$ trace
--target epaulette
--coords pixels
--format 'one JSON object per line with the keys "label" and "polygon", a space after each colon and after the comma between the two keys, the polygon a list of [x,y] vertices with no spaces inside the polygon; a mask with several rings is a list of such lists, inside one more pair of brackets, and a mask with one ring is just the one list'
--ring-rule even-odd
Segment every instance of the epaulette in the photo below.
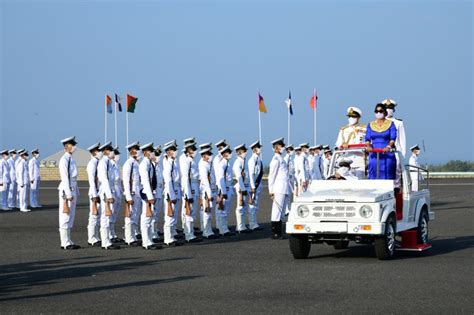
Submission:
{"label": "epaulette", "polygon": [[395,118],[398,119],[396,120],[403,121],[403,120],[399,118]]}
{"label": "epaulette", "polygon": [[367,124],[359,124],[358,126],[363,128],[367,128]]}

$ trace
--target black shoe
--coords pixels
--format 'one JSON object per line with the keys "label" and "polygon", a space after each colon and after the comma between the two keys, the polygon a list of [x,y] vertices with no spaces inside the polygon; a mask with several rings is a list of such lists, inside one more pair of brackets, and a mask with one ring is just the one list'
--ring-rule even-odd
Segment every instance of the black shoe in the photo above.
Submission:
{"label": "black shoe", "polygon": [[198,243],[202,242],[202,239],[198,238],[193,238],[195,239],[187,240],[186,242],[191,244],[192,243]]}
{"label": "black shoe", "polygon": [[154,243],[158,243],[163,242],[163,238],[153,238],[152,241]]}
{"label": "black shoe", "polygon": [[271,238],[275,240],[276,239],[280,239],[281,235],[281,223],[279,222],[273,222],[272,220],[271,225],[272,234]]}
{"label": "black shoe", "polygon": [[166,244],[163,245],[166,247],[175,247],[183,245],[183,243],[177,241],[173,241],[173,242]]}
{"label": "black shoe", "polygon": [[185,232],[181,229],[176,229],[176,233],[181,234]]}
{"label": "black shoe", "polygon": [[156,245],[151,245],[149,246],[143,247],[144,250],[157,250],[162,248],[162,246]]}
{"label": "black shoe", "polygon": [[260,231],[264,230],[264,228],[260,226],[251,230],[254,231]]}
{"label": "black shoe", "polygon": [[101,245],[101,241],[99,241],[92,243],[88,243],[90,247],[100,247]]}
{"label": "black shoe", "polygon": [[128,244],[126,244],[130,247],[136,247],[141,246],[141,242],[137,241],[134,241],[132,242]]}
{"label": "black shoe", "polygon": [[182,234],[178,234],[174,236],[174,238],[179,239],[183,239],[186,237]]}
{"label": "black shoe", "polygon": [[114,243],[118,243],[122,244],[126,242],[122,239],[117,237],[118,238],[115,238],[111,239],[111,242]]}
{"label": "black shoe", "polygon": [[159,235],[157,236],[161,236],[161,237],[165,235],[163,234],[165,233],[161,232],[156,233]]}
{"label": "black shoe", "polygon": [[61,247],[62,249],[67,250],[75,250],[80,249],[80,246],[79,245],[71,244],[72,245],[68,245],[65,247]]}
{"label": "black shoe", "polygon": [[111,244],[113,245],[111,245],[107,247],[102,247],[102,249],[107,250],[117,250],[121,248],[119,245]]}
{"label": "black shoe", "polygon": [[232,236],[234,236],[237,235],[233,232],[230,231],[225,233],[222,235],[226,237]]}
{"label": "black shoe", "polygon": [[214,234],[219,234],[219,229],[215,228],[212,229],[212,230]]}
{"label": "black shoe", "polygon": [[195,228],[194,233],[194,234],[199,236],[203,234],[204,233],[200,230],[196,230]]}
{"label": "black shoe", "polygon": [[141,234],[137,234],[136,236],[135,234],[136,239],[138,240],[142,240],[142,235]]}

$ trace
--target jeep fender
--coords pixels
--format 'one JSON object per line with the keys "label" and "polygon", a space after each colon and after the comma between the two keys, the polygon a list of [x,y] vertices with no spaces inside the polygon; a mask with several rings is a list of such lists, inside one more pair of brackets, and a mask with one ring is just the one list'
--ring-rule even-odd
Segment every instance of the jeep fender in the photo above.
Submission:
{"label": "jeep fender", "polygon": [[[388,217],[393,214],[396,218],[395,202],[394,201],[390,203],[387,203],[382,209],[380,222],[383,223],[385,223],[386,222]],[[396,223],[396,220],[395,221]]]}
{"label": "jeep fender", "polygon": [[[421,197],[423,198],[418,199],[415,206],[415,214],[414,221],[417,222],[424,207],[425,209],[426,207],[427,214],[429,214],[429,209],[427,205],[427,202],[425,197]],[[429,218],[428,219],[429,221]]]}

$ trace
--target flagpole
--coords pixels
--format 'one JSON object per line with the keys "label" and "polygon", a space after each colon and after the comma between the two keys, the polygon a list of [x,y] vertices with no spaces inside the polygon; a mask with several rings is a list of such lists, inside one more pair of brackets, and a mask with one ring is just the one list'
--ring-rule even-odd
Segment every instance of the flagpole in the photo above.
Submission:
{"label": "flagpole", "polygon": [[118,132],[117,120],[118,104],[117,99],[115,102],[116,109],[115,112],[115,146],[118,146],[118,135],[117,130]]}
{"label": "flagpole", "polygon": [[126,108],[126,145],[130,144],[129,143],[129,124],[128,115],[128,111]]}
{"label": "flagpole", "polygon": [[290,109],[288,106],[288,144],[290,144],[291,143],[290,138]]}
{"label": "flagpole", "polygon": [[314,109],[314,143],[315,147],[317,144],[317,140],[316,135],[317,137],[316,130],[316,112],[317,108],[316,103],[317,105],[316,96],[316,91],[314,88],[313,95],[313,96],[315,100],[315,105],[313,111]]}
{"label": "flagpole", "polygon": [[106,93],[105,98],[106,106],[104,107],[105,109],[105,113],[104,111],[105,117],[104,115],[105,121],[104,127],[105,125],[104,134],[104,143],[106,143],[107,139],[107,95]]}

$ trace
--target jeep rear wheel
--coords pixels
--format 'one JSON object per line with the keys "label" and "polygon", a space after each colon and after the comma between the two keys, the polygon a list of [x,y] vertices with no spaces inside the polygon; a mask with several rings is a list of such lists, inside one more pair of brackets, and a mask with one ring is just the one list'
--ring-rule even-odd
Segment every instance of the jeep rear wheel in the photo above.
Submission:
{"label": "jeep rear wheel", "polygon": [[375,249],[376,255],[379,260],[388,260],[394,257],[395,249],[395,240],[396,232],[395,223],[393,217],[389,217],[386,222],[385,231],[383,237],[375,240]]}
{"label": "jeep rear wheel", "polygon": [[290,246],[290,250],[292,254],[295,259],[306,259],[308,256],[310,251],[311,245],[311,244],[306,235],[291,235],[289,241]]}
{"label": "jeep rear wheel", "polygon": [[349,244],[349,241],[339,241],[334,244],[334,249],[347,249]]}
{"label": "jeep rear wheel", "polygon": [[423,210],[420,216],[417,229],[417,243],[420,244],[427,244],[428,242],[428,234],[429,236],[428,229],[428,216],[427,212]]}

